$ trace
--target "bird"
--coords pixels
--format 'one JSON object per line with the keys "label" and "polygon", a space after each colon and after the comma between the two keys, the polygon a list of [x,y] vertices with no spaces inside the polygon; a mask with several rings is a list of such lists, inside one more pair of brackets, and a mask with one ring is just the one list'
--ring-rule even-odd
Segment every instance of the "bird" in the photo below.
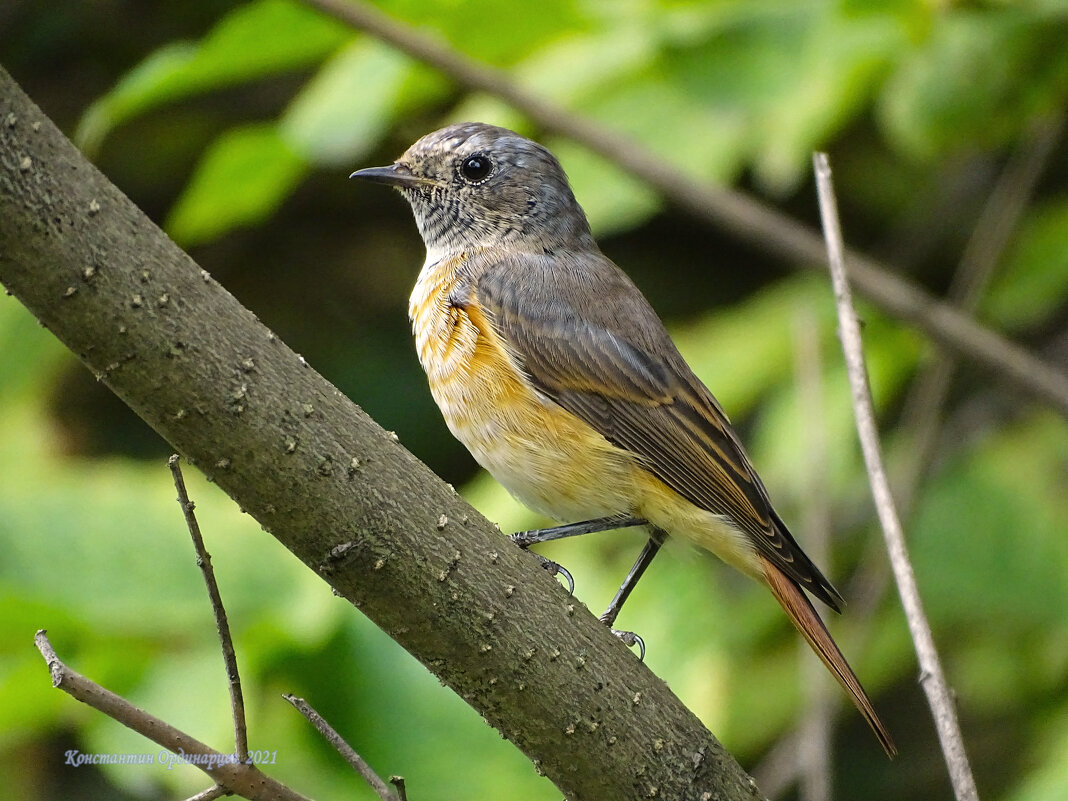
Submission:
{"label": "bird", "polygon": [[410,297],[409,308],[418,358],[449,430],[493,477],[526,506],[566,525],[527,536],[523,544],[585,531],[648,523],[651,538],[602,620],[611,625],[623,602],[667,535],[691,542],[768,587],[790,620],[852,700],[890,758],[897,753],[892,737],[805,592],[840,612],[843,597],[808,558],[772,506],[769,495],[721,405],[683,358],[656,312],[627,274],[601,252],[561,165],[547,148],[510,130],[479,122],[462,122],[424,135],[391,165],[357,170],[350,176],[394,187],[409,202],[427,254]]}

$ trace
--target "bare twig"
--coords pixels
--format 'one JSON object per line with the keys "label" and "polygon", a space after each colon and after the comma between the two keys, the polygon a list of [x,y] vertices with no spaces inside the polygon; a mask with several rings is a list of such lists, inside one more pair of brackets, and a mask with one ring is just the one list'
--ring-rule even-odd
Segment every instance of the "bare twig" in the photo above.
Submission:
{"label": "bare twig", "polygon": [[[243,699],[235,654],[225,611],[208,554],[194,512],[195,505],[189,498],[180,466],[180,457],[175,453],[168,460],[181,507],[193,542],[198,564],[204,576],[216,621],[229,682],[235,729],[236,751],[242,761],[247,761],[247,738]],[[403,777],[390,777],[398,786],[400,795],[389,788],[373,770],[305,700],[291,695],[282,696],[301,712],[362,776],[383,801],[404,801]]]}
{"label": "bare twig", "polygon": [[[830,512],[827,498],[826,465],[826,433],[823,417],[822,373],[819,343],[819,327],[811,310],[805,309],[798,317],[796,325],[796,368],[799,397],[800,418],[804,421],[803,430],[805,459],[800,466],[805,475],[801,506],[805,546],[810,556],[826,571],[830,570],[828,545],[830,524]],[[809,651],[806,646],[801,670],[804,680],[806,707],[799,731],[798,766],[800,772],[799,793],[803,801],[827,801],[831,798],[833,710],[823,667],[818,661],[808,658]]]}
{"label": "bare twig", "polygon": [[48,665],[54,686],[180,756],[178,762],[191,764],[205,772],[213,781],[235,794],[253,801],[308,801],[304,797],[259,771],[255,766],[237,760],[234,755],[220,753],[162,720],[131,704],[126,700],[67,667],[58,657],[43,629],[35,634],[35,643]]}
{"label": "bare twig", "polygon": [[214,801],[219,798],[232,794],[230,791],[220,785],[217,784],[193,796],[189,797],[186,801]]}
{"label": "bare twig", "polygon": [[[824,248],[818,233],[753,197],[722,187],[701,184],[667,160],[583,116],[574,114],[521,88],[502,71],[478,63],[441,42],[428,37],[374,8],[370,3],[347,0],[303,0],[308,4],[389,44],[408,55],[439,70],[464,87],[490,93],[520,111],[542,129],[574,140],[655,188],[664,197],[685,210],[783,258],[808,268],[824,264]],[[1068,375],[891,272],[887,267],[859,253],[848,252],[850,275],[858,290],[887,313],[915,325],[936,340],[1009,379],[1068,416]]]}
{"label": "bare twig", "polygon": [[168,461],[178,495],[178,499],[193,542],[198,564],[203,574],[215,619],[228,680],[235,735],[235,752],[242,762],[248,759],[247,734],[243,697],[235,652],[224,607],[212,567],[210,555],[207,551],[194,512],[195,504],[189,499],[179,463],[180,457],[174,453]]}
{"label": "bare twig", "polygon": [[398,776],[392,776],[389,780],[397,786],[396,792],[387,785],[370,766],[305,699],[289,694],[283,694],[283,698],[295,707],[348,762],[356,770],[383,801],[404,801],[404,779]]}
{"label": "bare twig", "polygon": [[828,160],[825,154],[819,153],[814,156],[819,202],[839,317],[839,331],[849,377],[858,431],[875,502],[911,635],[914,642],[921,671],[921,682],[928,699],[957,801],[978,801],[978,794],[964,748],[955,709],[920,597],[883,465],[858,323],[844,267],[842,238]]}
{"label": "bare twig", "polygon": [[[1065,120],[1063,116],[1041,123],[1028,133],[1016,148],[994,186],[979,216],[948,293],[949,300],[970,311],[976,307],[1013,230],[1017,225],[1056,144],[1063,133]],[[955,365],[952,355],[939,350],[917,377],[906,401],[899,429],[910,433],[906,466],[900,471],[901,481],[894,482],[897,504],[903,517],[908,517],[916,492],[930,461],[943,406]],[[876,558],[877,545],[873,544],[850,583],[850,607],[854,619],[870,617],[885,593],[890,575],[883,558]],[[798,766],[789,756],[805,746],[803,733],[799,731],[779,741],[752,772],[760,787],[772,798],[782,794],[796,779]],[[840,710],[831,710],[835,719]]]}

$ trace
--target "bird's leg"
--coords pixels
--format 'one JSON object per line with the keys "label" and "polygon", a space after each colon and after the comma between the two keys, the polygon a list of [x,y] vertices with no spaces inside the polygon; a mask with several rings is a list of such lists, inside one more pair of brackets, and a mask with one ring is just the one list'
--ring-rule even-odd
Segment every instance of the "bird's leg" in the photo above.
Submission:
{"label": "bird's leg", "polygon": [[625,514],[618,514],[611,516],[553,527],[519,532],[510,535],[510,539],[521,548],[525,549],[535,544],[591,533],[637,526],[646,524],[645,520]]}
{"label": "bird's leg", "polygon": [[613,634],[619,637],[628,646],[638,645],[640,649],[640,659],[644,660],[645,650],[645,644],[641,637],[633,632],[617,630],[612,627],[623,605],[641,577],[659,551],[667,534],[659,528],[653,528],[649,539],[632,567],[624,579],[619,589],[606,610],[599,618],[604,624],[609,626]]}
{"label": "bird's leg", "polygon": [[[592,520],[547,528],[517,532],[510,535],[510,539],[522,549],[527,550],[531,545],[584,534],[644,525],[647,521],[625,514],[619,514]],[[563,575],[569,586],[569,594],[574,592],[574,581],[570,573],[559,564],[535,553],[533,554],[552,575]]]}

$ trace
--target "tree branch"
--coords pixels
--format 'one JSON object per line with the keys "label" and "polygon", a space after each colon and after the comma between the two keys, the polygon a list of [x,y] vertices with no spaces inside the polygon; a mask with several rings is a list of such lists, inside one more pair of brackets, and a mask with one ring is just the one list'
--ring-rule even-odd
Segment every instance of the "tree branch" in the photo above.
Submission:
{"label": "tree branch", "polygon": [[753,783],[692,713],[618,640],[526,555],[286,346],[174,244],[78,152],[5,73],[0,72],[0,281],[126,403],[316,573],[410,652],[530,757],[570,800],[637,797],[749,799],[760,796]]}
{"label": "tree branch", "polygon": [[187,761],[203,771],[212,781],[225,786],[229,790],[253,801],[308,801],[308,799],[259,771],[256,767],[234,759],[234,755],[222,754],[164,721],[133,705],[121,697],[72,670],[59,659],[43,629],[35,634],[35,642],[49,668],[54,686],[178,755],[178,761],[185,765],[184,757],[196,757]]}
{"label": "tree branch", "polygon": [[921,683],[927,696],[957,801],[978,801],[977,791],[965,751],[953,700],[943,672],[934,639],[924,611],[883,464],[859,327],[844,266],[842,237],[826,154],[816,153],[814,159],[821,216],[827,240],[827,248],[839,319],[839,332],[849,378],[858,433],[877,511],[885,538],[891,563],[921,670]]}
{"label": "tree branch", "polygon": [[[408,55],[439,70],[464,88],[487,92],[516,108],[543,130],[570,138],[653,187],[666,199],[690,213],[792,263],[819,270],[825,263],[824,245],[820,234],[757,199],[729,189],[700,183],[662,157],[580,115],[574,114],[519,87],[502,71],[486,66],[386,15],[368,3],[351,0],[303,0],[307,4],[389,44]],[[952,305],[936,299],[871,258],[854,251],[845,251],[851,281],[859,292],[885,312],[919,328],[935,340],[1019,386],[1068,416],[1068,374],[978,323]]]}
{"label": "tree branch", "polygon": [[[360,755],[352,747],[305,699],[289,694],[284,694],[283,698],[298,710],[320,733],[365,781],[383,801],[400,801],[399,794],[389,787]],[[394,781],[404,781],[399,777],[393,777]]]}
{"label": "tree branch", "polygon": [[242,762],[248,759],[246,719],[243,696],[235,651],[224,606],[211,563],[211,558],[206,549],[200,529],[194,513],[195,505],[189,498],[179,462],[179,456],[175,453],[167,460],[178,495],[178,500],[192,540],[195,554],[204,579],[215,620],[228,682],[235,735],[235,753]]}

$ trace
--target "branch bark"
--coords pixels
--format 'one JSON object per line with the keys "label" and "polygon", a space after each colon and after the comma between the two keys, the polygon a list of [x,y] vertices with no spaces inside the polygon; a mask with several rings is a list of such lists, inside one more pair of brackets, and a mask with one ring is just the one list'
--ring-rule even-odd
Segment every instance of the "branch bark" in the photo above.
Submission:
{"label": "branch bark", "polygon": [[517,746],[572,800],[639,797],[749,799],[760,796],[755,785],[693,714],[621,643],[537,565],[535,560],[502,538],[495,528],[286,346],[182,251],[83,157],[0,68],[0,282],[21,301],[109,387],[192,463],[197,465],[302,561],[408,650]]}
{"label": "branch bark", "polygon": [[[727,188],[700,183],[662,157],[590,119],[553,104],[517,85],[506,73],[480,63],[376,9],[370,3],[351,0],[303,0],[308,4],[435,68],[465,88],[487,92],[520,111],[544,131],[570,138],[645,182],[678,207],[792,263],[810,269],[822,269],[826,262],[821,234],[754,198]],[[937,299],[873,259],[855,250],[845,251],[850,280],[858,292],[891,316],[917,327],[939,343],[1022,388],[1068,417],[1068,374],[979,323],[952,305]]]}

